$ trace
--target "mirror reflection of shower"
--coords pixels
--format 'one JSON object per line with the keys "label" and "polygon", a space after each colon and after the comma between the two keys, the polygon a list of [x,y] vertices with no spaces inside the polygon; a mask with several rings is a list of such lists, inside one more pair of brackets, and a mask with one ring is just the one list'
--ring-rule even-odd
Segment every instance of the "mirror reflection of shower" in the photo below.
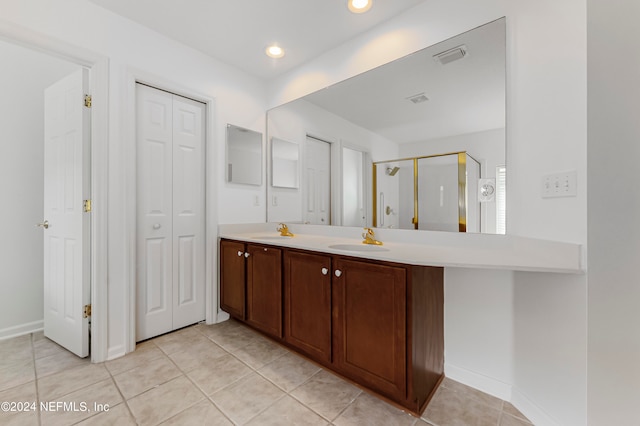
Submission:
{"label": "mirror reflection of shower", "polygon": [[399,171],[399,167],[395,167],[391,168],[392,167],[387,167],[386,171],[387,175],[391,176],[395,176],[395,174]]}
{"label": "mirror reflection of shower", "polygon": [[374,226],[389,228],[435,230],[433,231],[480,232],[481,222],[477,183],[480,178],[480,163],[465,151],[444,154],[380,162],[374,163],[374,177],[376,190],[374,194]]}

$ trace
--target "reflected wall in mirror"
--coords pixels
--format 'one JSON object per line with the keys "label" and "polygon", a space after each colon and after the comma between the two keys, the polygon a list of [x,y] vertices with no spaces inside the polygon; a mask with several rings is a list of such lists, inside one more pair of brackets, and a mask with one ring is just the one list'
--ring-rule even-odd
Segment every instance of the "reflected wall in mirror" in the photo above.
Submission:
{"label": "reflected wall in mirror", "polygon": [[227,124],[226,141],[226,148],[227,182],[241,184],[258,185],[262,185],[262,133],[229,124]]}
{"label": "reflected wall in mirror", "polygon": [[271,164],[272,186],[282,188],[299,188],[299,153],[298,144],[280,139],[276,138],[271,138]]}
{"label": "reflected wall in mirror", "polygon": [[[301,150],[300,189],[287,191],[272,187],[268,187],[269,202],[267,216],[269,221],[309,222],[308,208],[311,199],[309,191],[317,177],[307,171],[316,158],[307,154],[307,142],[310,137],[323,140],[330,145],[330,214],[328,222],[334,225],[373,226],[374,210],[380,218],[380,205],[374,206],[374,182],[371,171],[372,163],[388,162],[400,158],[428,157],[453,152],[465,152],[480,164],[473,177],[467,176],[466,200],[480,178],[497,178],[497,171],[504,172],[506,166],[505,111],[505,19],[502,18],[407,56],[268,111],[267,126],[269,136],[298,143]],[[466,232],[504,233],[504,184],[501,192],[493,201],[467,204],[470,209],[476,208],[477,225],[469,226],[473,219],[467,219]],[[425,189],[422,199],[425,203],[414,216],[423,224],[439,222],[429,207],[441,199],[437,190],[434,195],[435,200],[428,199],[426,189],[438,178],[425,170],[418,186]],[[400,161],[391,168],[398,167],[395,194],[390,188],[385,194],[386,198],[412,199],[415,186],[412,178],[405,183],[405,164]],[[344,147],[357,150],[368,158],[362,168],[345,167],[354,157]],[[394,214],[400,214],[400,207],[388,203],[391,212],[388,216],[384,207],[386,222],[376,223],[377,227],[401,227],[393,221]],[[357,195],[349,195],[358,185],[353,182],[361,182],[368,200],[363,208]],[[432,229],[460,231],[458,224],[452,227],[435,225]]]}

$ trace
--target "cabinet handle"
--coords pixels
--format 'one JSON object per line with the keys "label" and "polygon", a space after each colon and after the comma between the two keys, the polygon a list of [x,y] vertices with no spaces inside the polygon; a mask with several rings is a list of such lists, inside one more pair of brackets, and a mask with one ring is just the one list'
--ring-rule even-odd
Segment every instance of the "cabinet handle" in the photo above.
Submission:
{"label": "cabinet handle", "polygon": [[243,256],[244,253],[242,251],[238,251],[237,254],[239,257]]}
{"label": "cabinet handle", "polygon": [[269,250],[266,248],[264,248],[264,251],[266,252]]}
{"label": "cabinet handle", "polygon": [[323,275],[327,275],[328,273],[328,269],[324,267],[321,270],[321,271]]}
{"label": "cabinet handle", "polygon": [[161,224],[157,223],[156,224],[152,224],[154,225],[152,226],[154,230],[157,230],[161,228]]}
{"label": "cabinet handle", "polygon": [[342,271],[338,269],[334,271],[334,273],[336,277],[340,277],[342,275]]}
{"label": "cabinet handle", "polygon": [[250,253],[246,252],[244,254],[245,258],[248,258],[250,255]]}

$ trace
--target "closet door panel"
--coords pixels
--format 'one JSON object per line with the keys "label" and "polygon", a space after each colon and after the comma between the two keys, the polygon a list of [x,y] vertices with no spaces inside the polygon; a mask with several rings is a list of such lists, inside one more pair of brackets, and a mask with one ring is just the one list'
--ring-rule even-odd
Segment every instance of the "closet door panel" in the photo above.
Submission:
{"label": "closet door panel", "polygon": [[205,152],[204,104],[175,95],[173,95],[173,229],[174,291],[173,295],[174,317],[174,328],[182,327],[205,319],[205,227],[204,204],[205,197],[204,188]]}
{"label": "closet door panel", "polygon": [[172,250],[172,223],[173,209],[172,174],[173,138],[173,106],[172,95],[145,86],[137,85],[137,209],[137,257],[138,261],[137,276],[137,340],[143,340],[168,331],[172,326],[172,277],[173,273]]}

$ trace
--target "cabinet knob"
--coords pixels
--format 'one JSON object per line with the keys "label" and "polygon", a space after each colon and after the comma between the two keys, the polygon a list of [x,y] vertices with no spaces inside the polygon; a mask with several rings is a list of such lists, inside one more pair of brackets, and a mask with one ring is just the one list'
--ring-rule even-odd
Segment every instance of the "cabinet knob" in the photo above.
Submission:
{"label": "cabinet knob", "polygon": [[158,223],[154,223],[156,224],[152,224],[154,225],[152,226],[154,230],[157,230],[161,228],[161,224]]}
{"label": "cabinet knob", "polygon": [[327,275],[328,273],[328,269],[324,267],[321,269],[322,275]]}
{"label": "cabinet knob", "polygon": [[334,273],[336,277],[340,277],[342,275],[342,271],[338,269],[334,271]]}
{"label": "cabinet knob", "polygon": [[240,258],[244,253],[242,251],[238,251],[237,254]]}
{"label": "cabinet knob", "polygon": [[250,253],[246,252],[244,254],[245,258],[248,258],[250,255]]}

